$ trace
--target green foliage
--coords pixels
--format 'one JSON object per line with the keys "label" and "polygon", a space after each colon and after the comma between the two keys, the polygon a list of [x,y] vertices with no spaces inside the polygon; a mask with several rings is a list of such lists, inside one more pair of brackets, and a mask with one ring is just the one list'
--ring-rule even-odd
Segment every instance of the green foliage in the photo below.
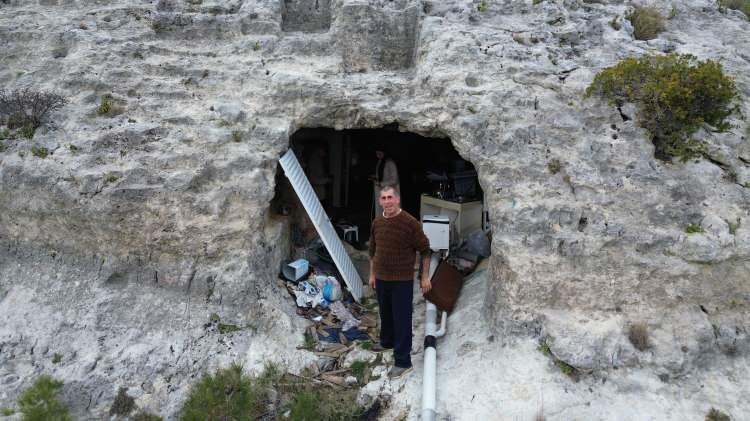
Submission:
{"label": "green foliage", "polygon": [[95,112],[100,116],[108,115],[111,111],[113,107],[112,101],[112,97],[109,95],[103,95],[100,103]]}
{"label": "green foliage", "polygon": [[638,124],[649,131],[656,149],[655,157],[666,160],[676,157],[686,160],[703,155],[705,148],[704,143],[690,137],[706,124],[720,131],[730,128],[726,118],[739,111],[736,101],[738,97],[736,86],[732,78],[724,74],[720,63],[711,60],[699,61],[692,55],[669,54],[624,59],[615,65],[599,72],[585,92],[585,96],[598,95],[619,106],[627,101],[635,103],[638,109]]}
{"label": "green foliage", "polygon": [[47,157],[49,153],[49,151],[46,147],[37,145],[33,145],[31,149],[32,154],[37,157],[42,158],[42,159]]}
{"label": "green foliage", "polygon": [[557,159],[553,159],[549,161],[548,160],[547,167],[548,169],[553,175],[559,173],[562,169],[562,163]]}
{"label": "green foliage", "polygon": [[219,323],[218,325],[218,329],[219,333],[224,334],[233,332],[241,330],[241,328],[236,325],[232,324]]}
{"label": "green foliage", "polygon": [[665,30],[664,19],[654,7],[637,7],[626,17],[630,21],[634,29],[634,37],[638,40],[650,40],[656,38],[659,34]]}
{"label": "green foliage", "polygon": [[241,142],[243,137],[242,132],[238,130],[234,130],[233,132],[232,130],[232,140],[235,142]]}
{"label": "green foliage", "polygon": [[351,372],[354,377],[356,377],[359,383],[363,383],[369,367],[368,363],[364,361],[358,360],[351,363]]}
{"label": "green foliage", "polygon": [[135,402],[133,398],[127,394],[127,389],[123,387],[120,387],[111,407],[109,411],[109,415],[126,415],[132,412],[135,408]]}
{"label": "green foliage", "polygon": [[541,338],[538,345],[537,350],[552,360],[555,366],[563,373],[577,381],[579,373],[577,369],[573,366],[562,360],[556,357],[551,351],[546,338]]}
{"label": "green foliage", "polygon": [[373,346],[372,341],[368,340],[365,340],[360,342],[360,347],[365,350],[370,350],[372,347]]}
{"label": "green foliage", "polygon": [[63,355],[59,353],[54,353],[52,358],[52,362],[53,364],[57,364],[61,362],[63,358]]}
{"label": "green foliage", "polygon": [[19,135],[23,137],[28,139],[32,139],[35,133],[36,129],[33,125],[25,125],[18,130]]}
{"label": "green foliage", "polygon": [[705,231],[701,226],[697,225],[691,223],[686,226],[685,231],[688,234],[700,233],[704,233]]}
{"label": "green foliage", "polygon": [[318,394],[311,391],[304,390],[296,394],[293,398],[289,406],[290,415],[289,419],[293,421],[315,421],[324,419],[318,404],[319,397]]}
{"label": "green foliage", "polygon": [[711,408],[709,412],[707,414],[705,418],[705,421],[729,421],[731,420],[729,416],[721,411],[714,408]]}
{"label": "green foliage", "polygon": [[0,130],[0,140],[5,140],[9,138],[10,136],[10,131],[7,129],[2,129],[4,130]]}
{"label": "green foliage", "polygon": [[141,412],[136,413],[135,415],[131,417],[131,421],[163,421],[163,418],[146,412],[141,411]]}
{"label": "green foliage", "polygon": [[318,387],[313,391],[309,385],[294,393],[287,408],[290,413],[289,419],[293,421],[317,421],[322,420],[353,421],[361,419],[362,413],[362,409],[356,403],[356,389],[336,390]]}
{"label": "green foliage", "polygon": [[477,11],[479,12],[483,12],[487,10],[487,0],[480,0],[479,4],[477,6]]}
{"label": "green foliage", "polygon": [[308,332],[306,331],[304,334],[304,343],[302,348],[308,350],[313,350],[316,344],[315,338]]}
{"label": "green foliage", "polygon": [[13,408],[5,407],[0,407],[0,415],[7,417],[12,415],[15,414],[15,410]]}
{"label": "green foliage", "polygon": [[212,374],[206,374],[192,387],[188,398],[184,405],[180,414],[180,421],[197,421],[227,419],[241,421],[255,420],[264,413],[265,391],[248,376],[244,374],[241,366],[236,363],[227,368],[219,370]]}
{"label": "green foliage", "polygon": [[58,400],[56,396],[63,383],[54,379],[48,375],[41,375],[35,380],[33,384],[22,392],[17,400],[23,421],[72,421],[67,408],[63,403]]}
{"label": "green foliage", "polygon": [[106,182],[111,184],[112,183],[116,182],[119,178],[117,175],[109,175],[105,180]]}
{"label": "green foliage", "polygon": [[741,224],[741,218],[738,217],[735,222],[729,221],[728,222],[727,220],[729,233],[732,235],[736,235],[738,229],[740,228]]}
{"label": "green foliage", "polygon": [[746,17],[750,18],[750,0],[719,0],[719,5],[723,8],[727,8],[742,11],[746,16]]}

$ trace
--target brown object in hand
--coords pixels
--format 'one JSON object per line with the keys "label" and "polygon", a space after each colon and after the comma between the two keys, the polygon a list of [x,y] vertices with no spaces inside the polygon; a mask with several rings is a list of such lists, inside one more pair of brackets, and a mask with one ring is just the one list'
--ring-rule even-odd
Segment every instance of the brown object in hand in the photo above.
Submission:
{"label": "brown object in hand", "polygon": [[423,297],[431,302],[441,311],[452,312],[459,295],[463,282],[463,275],[452,266],[441,260],[431,279],[432,289],[427,293]]}

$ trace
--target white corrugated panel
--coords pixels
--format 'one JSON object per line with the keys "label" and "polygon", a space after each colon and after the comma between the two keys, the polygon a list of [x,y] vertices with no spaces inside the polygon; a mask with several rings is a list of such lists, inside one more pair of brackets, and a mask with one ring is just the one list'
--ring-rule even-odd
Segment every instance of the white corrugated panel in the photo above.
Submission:
{"label": "white corrugated panel", "polygon": [[358,273],[339,238],[305,174],[291,148],[279,161],[285,173],[317,231],[320,237],[356,301],[359,302],[362,296],[362,282]]}

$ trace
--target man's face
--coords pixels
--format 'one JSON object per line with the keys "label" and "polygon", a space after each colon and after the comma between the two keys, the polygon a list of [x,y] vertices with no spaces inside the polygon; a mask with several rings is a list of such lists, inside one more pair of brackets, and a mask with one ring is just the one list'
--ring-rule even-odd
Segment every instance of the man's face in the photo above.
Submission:
{"label": "man's face", "polygon": [[385,155],[383,151],[376,151],[376,156],[378,160],[383,159]]}
{"label": "man's face", "polygon": [[400,198],[393,189],[387,189],[380,192],[379,201],[380,206],[381,206],[387,215],[396,211],[400,205]]}

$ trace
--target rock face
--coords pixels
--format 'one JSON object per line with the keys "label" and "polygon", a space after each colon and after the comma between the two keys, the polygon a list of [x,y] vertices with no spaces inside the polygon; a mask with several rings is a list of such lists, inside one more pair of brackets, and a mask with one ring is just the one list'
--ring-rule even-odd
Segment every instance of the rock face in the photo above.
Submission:
{"label": "rock face", "polygon": [[[668,164],[655,159],[647,134],[633,123],[635,110],[581,97],[596,72],[626,56],[673,51],[719,60],[735,78],[743,102],[750,96],[750,22],[738,11],[721,12],[711,0],[686,0],[669,3],[667,30],[650,42],[634,41],[625,5],[618,1],[499,1],[267,0],[249,1],[119,1],[0,1],[0,38],[3,46],[0,82],[5,89],[25,86],[56,91],[69,100],[31,140],[5,140],[0,155],[0,366],[0,405],[11,401],[35,375],[48,371],[64,380],[78,418],[97,418],[105,414],[119,386],[130,387],[139,404],[165,415],[175,414],[192,379],[203,371],[241,358],[254,363],[273,356],[293,365],[300,359],[265,353],[258,345],[268,341],[293,346],[302,342],[301,328],[275,279],[278,263],[288,255],[288,221],[269,212],[279,157],[295,131],[304,127],[375,128],[396,122],[401,130],[450,138],[461,155],[477,167],[492,221],[491,280],[484,295],[485,314],[501,345],[517,335],[546,335],[552,354],[583,370],[605,370],[614,366],[645,365],[674,378],[711,363],[716,352],[745,358],[750,344],[750,165],[747,123],[738,119],[728,133],[701,132],[712,158]],[[645,321],[652,331],[650,352],[637,352],[627,340],[628,325]],[[96,109],[104,94],[111,94],[118,111],[98,116]],[[33,144],[47,147],[52,154],[43,160],[29,153]],[[704,233],[686,234],[688,224],[701,225]],[[235,325],[241,330],[228,334],[219,323]],[[63,354],[62,362],[52,363],[53,353]]]}

